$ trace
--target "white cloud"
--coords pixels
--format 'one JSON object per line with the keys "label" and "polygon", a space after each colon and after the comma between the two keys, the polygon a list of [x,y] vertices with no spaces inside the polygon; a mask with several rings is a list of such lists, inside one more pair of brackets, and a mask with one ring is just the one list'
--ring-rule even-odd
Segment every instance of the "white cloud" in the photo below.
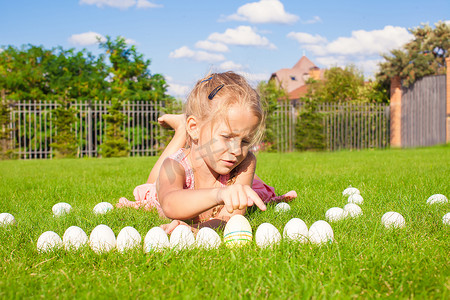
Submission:
{"label": "white cloud", "polygon": [[218,43],[216,43],[209,41],[198,41],[195,45],[195,47],[206,50],[210,51],[219,52],[228,52],[229,50],[228,46],[222,43],[216,42]]}
{"label": "white cloud", "polygon": [[253,88],[256,88],[259,82],[262,81],[266,81],[270,79],[271,73],[251,73],[240,71],[235,72],[243,76],[249,83]]}
{"label": "white cloud", "polygon": [[321,18],[318,16],[314,16],[312,19],[308,20],[301,20],[301,23],[304,24],[313,24],[322,22]]}
{"label": "white cloud", "polygon": [[197,61],[211,62],[219,62],[225,60],[225,57],[221,54],[216,54],[210,53],[203,51],[195,51],[186,46],[184,46],[178,49],[177,49],[169,54],[170,59],[171,58],[189,58],[193,59]]}
{"label": "white cloud", "polygon": [[376,71],[378,67],[377,63],[382,60],[380,54],[388,52],[393,49],[399,48],[412,39],[413,35],[409,33],[406,28],[390,26],[386,26],[382,29],[369,31],[363,30],[352,31],[351,36],[344,37],[340,37],[330,42],[320,35],[313,35],[301,32],[291,32],[286,36],[295,40],[302,46],[300,47],[315,56],[315,62],[326,67],[337,66],[343,67],[350,64],[354,64],[366,74]]}
{"label": "white cloud", "polygon": [[157,8],[162,7],[162,5],[153,3],[146,0],[137,0],[136,8]]}
{"label": "white cloud", "polygon": [[135,40],[127,38],[125,38],[125,43],[129,45],[136,45],[138,44]]}
{"label": "white cloud", "polygon": [[326,68],[335,67],[345,67],[347,62],[346,61],[345,57],[341,56],[321,56],[323,57],[319,57],[314,61],[321,65],[325,66]]}
{"label": "white cloud", "polygon": [[248,3],[238,8],[237,13],[230,15],[224,19],[227,20],[246,21],[252,23],[271,23],[292,24],[299,20],[299,17],[295,15],[286,12],[282,3],[278,0],[261,0],[257,2]]}
{"label": "white cloud", "polygon": [[315,62],[327,68],[335,67],[339,67],[343,68],[349,65],[355,65],[358,69],[364,73],[365,77],[367,77],[377,72],[379,68],[378,64],[383,60],[381,58],[375,59],[368,58],[362,57],[358,57],[336,56],[323,56],[316,59],[315,58]]}
{"label": "white cloud", "polygon": [[155,4],[147,0],[80,0],[79,2],[80,4],[95,5],[100,8],[108,6],[111,7],[122,9],[126,9],[130,7],[135,6],[138,8],[153,8],[160,7],[163,5]]}
{"label": "white cloud", "polygon": [[217,67],[222,71],[234,71],[243,70],[244,68],[244,66],[240,64],[236,63],[232,61],[226,61],[222,63]]}
{"label": "white cloud", "polygon": [[186,85],[184,85],[173,83],[168,83],[168,89],[167,87],[168,93],[168,94],[173,96],[176,97],[186,98],[188,94],[190,91],[190,87]]}
{"label": "white cloud", "polygon": [[276,49],[276,46],[269,42],[269,40],[265,37],[263,37],[258,34],[249,26],[240,26],[235,29],[228,29],[223,33],[212,33],[208,38],[209,40],[226,44],[231,45],[247,46],[251,46],[266,47],[270,49]]}
{"label": "white cloud", "polygon": [[381,58],[379,59],[372,59],[360,61],[356,63],[356,65],[363,73],[368,74],[373,74],[379,71],[379,64],[382,60]]}
{"label": "white cloud", "polygon": [[296,40],[307,49],[317,55],[325,55],[329,54],[338,55],[360,55],[365,56],[372,55],[376,55],[387,52],[393,49],[398,48],[410,41],[413,37],[408,31],[407,29],[401,27],[385,26],[383,29],[370,31],[361,30],[353,31],[350,37],[340,37],[333,41],[328,43],[325,38],[318,35],[314,36],[306,33],[297,32],[299,33],[291,32],[287,36]]}
{"label": "white cloud", "polygon": [[104,36],[98,33],[94,32],[87,32],[85,33],[77,34],[73,34],[68,40],[70,43],[79,46],[88,46],[97,44],[99,42],[98,37],[102,43],[103,42],[107,39]]}
{"label": "white cloud", "polygon": [[295,40],[301,44],[322,44],[327,42],[326,38],[316,34],[314,36],[310,34],[301,32],[291,32],[286,36]]}
{"label": "white cloud", "polygon": [[[72,44],[78,46],[89,46],[93,45],[98,44],[99,40],[97,39],[99,38],[101,42],[105,42],[106,38],[102,35],[98,33],[94,32],[88,32],[79,34],[74,34],[67,40]],[[135,40],[127,38],[125,38],[125,43],[129,45],[136,45],[138,44]]]}
{"label": "white cloud", "polygon": [[407,29],[400,27],[386,26],[381,30],[366,31],[364,30],[353,31],[351,37],[341,37],[327,45],[327,52],[332,54],[355,55],[371,55],[383,53],[400,47],[412,39],[413,35],[409,33]]}

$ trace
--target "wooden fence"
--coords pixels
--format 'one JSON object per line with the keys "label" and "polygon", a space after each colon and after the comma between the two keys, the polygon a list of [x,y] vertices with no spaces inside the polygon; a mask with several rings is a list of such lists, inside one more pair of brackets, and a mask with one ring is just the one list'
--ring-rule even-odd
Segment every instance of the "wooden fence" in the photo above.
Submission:
{"label": "wooden fence", "polygon": [[[318,111],[323,117],[323,128],[326,141],[326,148],[330,151],[345,149],[385,148],[389,146],[389,106],[382,104],[321,104]],[[13,103],[10,107],[10,125],[11,147],[16,157],[23,159],[52,158],[53,154],[52,144],[56,130],[54,122],[54,110],[59,104],[49,102],[27,101]],[[160,103],[136,102],[127,102],[122,109],[126,117],[123,125],[131,156],[150,156],[157,155],[159,144],[158,139],[163,133],[156,121],[164,109],[164,105]],[[84,102],[71,104],[76,110],[76,123],[72,124],[72,129],[75,133],[78,145],[77,157],[99,157],[99,148],[105,140],[106,123],[105,116],[110,103]],[[295,151],[295,127],[303,105],[295,107],[291,104],[280,104],[275,113],[275,123],[273,128],[276,138],[276,149],[280,152]]]}
{"label": "wooden fence", "polygon": [[401,141],[402,147],[408,147],[427,146],[446,143],[446,75],[440,75],[436,76],[428,76],[420,79],[408,88],[403,88],[401,103]]}
{"label": "wooden fence", "polygon": [[[390,146],[390,109],[388,104],[347,104],[349,103],[339,104],[325,103],[318,105],[318,113],[322,115],[323,133],[325,137],[326,149],[332,151],[347,149],[386,148]],[[300,114],[303,108],[303,104],[296,107],[289,103],[280,104],[276,113],[276,123],[274,126],[277,138],[276,143],[277,151],[293,151],[295,147],[295,127]]]}

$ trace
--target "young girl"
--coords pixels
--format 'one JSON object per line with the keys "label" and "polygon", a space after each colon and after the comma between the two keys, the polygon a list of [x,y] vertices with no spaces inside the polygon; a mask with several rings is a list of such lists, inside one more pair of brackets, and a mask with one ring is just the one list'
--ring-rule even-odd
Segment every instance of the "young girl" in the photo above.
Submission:
{"label": "young girl", "polygon": [[156,208],[161,216],[173,219],[172,223],[161,226],[169,233],[184,220],[192,223],[193,232],[200,227],[217,227],[223,225],[232,215],[245,213],[247,207],[255,205],[262,210],[266,209],[264,202],[290,200],[296,197],[296,192],[291,192],[277,198],[273,189],[255,178],[256,157],[248,150],[260,141],[264,128],[264,115],[258,94],[246,81],[243,77],[232,72],[213,74],[197,82],[185,105],[185,115],[165,115],[157,119],[161,125],[175,129],[175,134],[152,169],[146,184],[136,187],[134,191],[135,203],[122,197],[116,207],[128,206],[149,209]]}

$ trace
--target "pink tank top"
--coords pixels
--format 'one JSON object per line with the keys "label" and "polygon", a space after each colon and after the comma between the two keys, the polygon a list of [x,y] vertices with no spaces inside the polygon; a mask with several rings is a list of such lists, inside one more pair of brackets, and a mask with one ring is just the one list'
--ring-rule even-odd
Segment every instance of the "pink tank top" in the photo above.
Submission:
{"label": "pink tank top", "polygon": [[[169,156],[169,158],[181,164],[185,170],[186,178],[183,189],[194,189],[195,185],[194,173],[192,168],[189,163],[189,160],[186,154],[185,148],[182,148],[173,154]],[[219,180],[222,186],[226,186],[229,179],[229,174],[225,175],[220,175]]]}

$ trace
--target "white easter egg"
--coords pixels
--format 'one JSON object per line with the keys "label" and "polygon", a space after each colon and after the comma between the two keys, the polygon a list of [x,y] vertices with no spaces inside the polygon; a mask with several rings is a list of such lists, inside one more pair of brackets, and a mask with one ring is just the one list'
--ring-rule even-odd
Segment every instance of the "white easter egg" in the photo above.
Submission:
{"label": "white easter egg", "polygon": [[354,194],[360,194],[360,192],[357,188],[351,187],[349,187],[345,189],[342,194],[344,195],[342,196],[347,196],[347,197]]}
{"label": "white easter egg", "polygon": [[160,227],[152,227],[147,233],[144,239],[144,252],[156,251],[160,251],[166,248],[170,247],[169,239],[165,231]]}
{"label": "white easter egg", "polygon": [[64,246],[66,250],[76,250],[85,245],[88,243],[88,237],[86,233],[80,227],[76,226],[72,226],[68,228],[67,229],[64,234],[62,239]]}
{"label": "white easter egg", "polygon": [[99,253],[103,252],[107,252],[115,248],[116,244],[116,240],[115,235],[111,228],[104,224],[100,224],[94,228],[90,235],[89,242],[90,246],[94,252]]}
{"label": "white easter egg", "polygon": [[195,238],[191,230],[188,226],[184,225],[178,225],[172,232],[170,236],[170,241],[169,241],[171,249],[180,250],[187,249],[191,248],[194,244],[195,242]]}
{"label": "white easter egg", "polygon": [[56,233],[52,231],[46,231],[38,238],[37,245],[37,250],[40,252],[45,252],[59,248],[62,246],[62,241],[59,235]]}
{"label": "white easter egg", "polygon": [[63,202],[62,202],[55,204],[52,208],[53,215],[58,217],[67,214],[69,214],[72,208],[70,204]]}
{"label": "white easter egg", "polygon": [[273,245],[277,243],[281,240],[281,235],[277,228],[271,224],[269,223],[262,223],[257,229],[255,233],[255,241],[258,246],[262,248],[265,248],[269,246]]}
{"label": "white easter egg", "polygon": [[309,230],[308,235],[310,242],[314,244],[320,244],[332,242],[334,239],[334,234],[332,229],[330,225],[326,221],[320,220],[312,224]]}
{"label": "white easter egg", "polygon": [[9,213],[1,213],[0,216],[0,226],[3,226],[14,225],[16,221],[13,215]]}
{"label": "white easter egg", "polygon": [[334,222],[339,221],[346,218],[347,214],[347,212],[343,209],[339,207],[333,207],[329,209],[328,209],[326,213],[325,214],[325,218],[330,222]]}
{"label": "white easter egg", "polygon": [[308,228],[305,222],[302,220],[298,218],[293,218],[287,222],[284,228],[283,232],[283,236],[284,238],[302,243],[306,243],[308,240]]}
{"label": "white easter egg", "polygon": [[101,202],[94,206],[93,211],[96,214],[104,214],[111,210],[113,210],[113,205],[107,202]]}
{"label": "white easter egg", "polygon": [[435,194],[431,196],[427,199],[427,204],[431,205],[432,204],[440,204],[447,203],[448,201],[447,197],[445,195],[439,194]]}
{"label": "white easter egg", "polygon": [[118,251],[123,252],[130,249],[140,246],[141,240],[142,242],[141,236],[135,228],[128,226],[122,229],[118,234],[116,243]]}
{"label": "white easter egg", "polygon": [[348,203],[361,204],[363,204],[364,201],[362,196],[359,194],[351,194],[348,198]]}
{"label": "white easter egg", "polygon": [[219,247],[221,243],[221,239],[220,237],[215,230],[212,229],[207,227],[202,227],[198,232],[196,238],[196,243],[197,247],[208,249],[218,248]]}
{"label": "white easter egg", "polygon": [[443,223],[443,224],[448,225],[450,225],[450,212],[446,214],[445,214],[442,219]]}
{"label": "white easter egg", "polygon": [[282,202],[278,203],[275,207],[275,212],[286,212],[290,210],[291,209],[289,204],[284,202]]}
{"label": "white easter egg", "polygon": [[345,211],[343,212],[349,215],[349,216],[353,218],[357,217],[362,214],[362,209],[356,204],[353,203],[349,203],[345,205],[343,209]]}
{"label": "white easter egg", "polygon": [[230,247],[237,246],[241,246],[246,244],[252,241],[252,230],[250,224],[246,218],[242,215],[235,215],[230,218],[225,227],[224,232],[224,244]]}
{"label": "white easter egg", "polygon": [[383,215],[381,220],[383,225],[387,228],[401,228],[405,226],[405,221],[404,217],[400,214],[396,212],[391,211],[389,212],[388,212]]}

